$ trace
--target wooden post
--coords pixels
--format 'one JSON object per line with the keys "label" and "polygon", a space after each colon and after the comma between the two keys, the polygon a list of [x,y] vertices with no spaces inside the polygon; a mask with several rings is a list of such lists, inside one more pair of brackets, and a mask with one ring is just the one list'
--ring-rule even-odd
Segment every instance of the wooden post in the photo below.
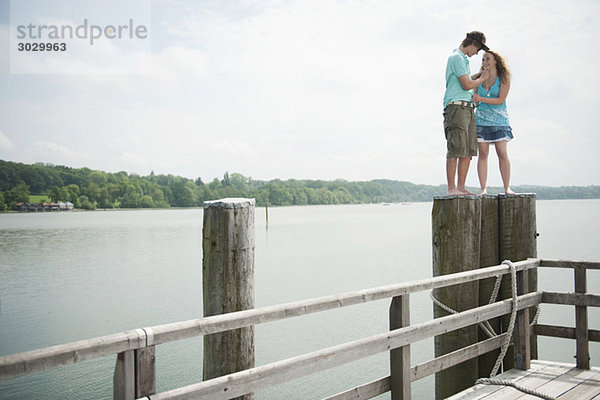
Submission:
{"label": "wooden post", "polygon": [[[254,308],[254,254],[255,240],[254,231],[255,199],[232,198],[206,202],[204,204],[203,235],[203,304],[205,317]],[[226,332],[204,336],[204,358],[203,379],[207,380],[254,367],[255,362],[254,349],[254,327],[247,327]],[[253,399],[253,393],[239,397],[239,399]]]}
{"label": "wooden post", "polygon": [[146,336],[146,343],[147,347],[122,352],[118,354],[113,378],[113,396],[114,400],[132,400],[155,394],[155,346],[151,344],[152,338],[145,329],[140,329]]}
{"label": "wooden post", "polygon": [[[588,330],[588,325],[587,306],[576,306],[576,326],[576,358],[577,368],[584,369],[590,369],[589,345]],[[576,267],[574,271],[575,275],[575,293],[584,294],[587,290],[587,282],[586,269],[583,267]]]}
{"label": "wooden post", "polygon": [[[411,385],[410,344],[390,351],[391,396],[392,400],[410,400],[411,396]],[[389,311],[390,330],[406,327],[410,325],[410,313],[409,294],[395,297],[392,300]]]}
{"label": "wooden post", "polygon": [[[437,276],[477,269],[480,261],[481,198],[472,196],[442,196],[434,198],[432,222],[433,275]],[[453,395],[473,385],[478,377],[478,360],[474,358],[461,364],[437,373],[435,378],[436,386],[436,399],[442,399]],[[477,307],[479,297],[478,282],[472,282],[434,290],[434,296],[443,303],[458,312]],[[440,356],[478,342],[478,326],[470,326],[435,337],[435,357]],[[434,304],[434,317],[438,318],[449,314],[438,306]]]}
{"label": "wooden post", "polygon": [[268,209],[268,200],[265,205],[265,209],[266,225],[266,229],[268,229],[269,222]]}
{"label": "wooden post", "polygon": [[[481,223],[480,246],[480,256],[479,267],[483,268],[498,265],[501,263],[499,252],[498,196],[483,196],[481,200]],[[491,372],[500,353],[500,349],[496,349],[478,357],[478,369],[479,377],[489,377]],[[496,278],[487,278],[479,281],[479,305],[482,306],[489,303],[496,282]],[[496,333],[500,333],[500,318],[495,318],[488,321]],[[479,332],[479,341],[490,338],[480,327]]]}
{"label": "wooden post", "polygon": [[[528,370],[530,367],[530,340],[529,317],[529,309],[525,307],[525,309],[518,311],[513,332],[514,351],[515,367],[520,370]],[[527,271],[519,271],[517,274],[517,294],[520,295],[527,293],[529,289],[528,280],[528,275]]]}
{"label": "wooden post", "polygon": [[155,346],[149,346],[147,347],[135,350],[135,384],[136,398],[140,398],[154,394],[156,390],[155,380]]}
{"label": "wooden post", "polygon": [[132,400],[136,398],[135,393],[135,377],[134,354],[134,350],[129,350],[118,354],[113,378],[113,400]]}
{"label": "wooden post", "polygon": [[[537,257],[536,198],[536,194],[518,194],[516,195],[499,195],[499,229],[500,261],[509,260],[514,262]],[[502,281],[501,298],[506,299],[511,298],[511,286],[510,277],[507,273]],[[530,270],[528,278],[529,284],[529,292],[537,291],[537,270]],[[514,352],[509,350],[504,360],[504,371],[515,367]],[[537,359],[537,335],[531,335],[530,350],[532,359]],[[508,316],[502,319],[503,331],[508,327]],[[536,310],[533,307],[530,311],[530,319],[534,316]]]}

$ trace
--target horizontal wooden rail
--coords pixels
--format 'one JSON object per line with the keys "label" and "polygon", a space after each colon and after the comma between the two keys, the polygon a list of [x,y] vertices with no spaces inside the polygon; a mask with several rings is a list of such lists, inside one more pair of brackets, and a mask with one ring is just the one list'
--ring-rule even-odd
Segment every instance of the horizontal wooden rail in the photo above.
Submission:
{"label": "horizontal wooden rail", "polygon": [[542,303],[549,304],[555,304],[577,306],[585,306],[600,307],[600,296],[591,294],[566,293],[554,292],[543,292]]}
{"label": "horizontal wooden rail", "polygon": [[[512,308],[512,300],[505,300],[493,304],[472,309],[459,313],[354,341],[243,371],[169,391],[149,396],[150,400],[179,400],[195,398],[210,399],[226,399],[236,397],[317,372],[331,368],[417,342],[427,338],[442,334],[509,313]],[[541,302],[541,292],[537,292],[519,296],[517,306],[519,310],[535,306]]]}
{"label": "horizontal wooden rail", "polygon": [[600,262],[577,261],[559,260],[554,260],[540,259],[540,267],[559,268],[581,268],[593,270],[600,270]]}
{"label": "horizontal wooden rail", "polygon": [[[91,359],[140,348],[239,328],[319,312],[330,310],[412,293],[450,286],[470,281],[493,277],[510,272],[507,265],[501,265],[481,269],[410,282],[391,285],[271,306],[180,322],[144,328],[87,340],[6,356],[0,358],[0,379],[6,379]],[[529,259],[514,263],[517,271],[533,269],[539,265],[539,259]]]}
{"label": "horizontal wooden rail", "polygon": [[[540,336],[544,336],[560,338],[572,339],[576,339],[576,328],[548,325],[538,324],[534,326],[534,331],[536,335]],[[589,336],[589,341],[600,342],[600,330],[588,330]]]}
{"label": "horizontal wooden rail", "polygon": [[[474,357],[479,356],[500,347],[507,334],[506,333],[444,355],[437,358],[415,366],[411,368],[411,383],[443,370],[459,364]],[[390,391],[390,376],[385,377],[326,398],[326,400],[368,399]]]}

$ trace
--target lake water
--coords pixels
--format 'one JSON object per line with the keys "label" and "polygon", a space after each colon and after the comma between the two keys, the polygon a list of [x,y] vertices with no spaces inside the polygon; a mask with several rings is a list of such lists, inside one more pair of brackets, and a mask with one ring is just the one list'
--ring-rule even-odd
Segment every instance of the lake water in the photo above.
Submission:
{"label": "lake water", "polygon": [[[202,317],[201,269],[202,209],[175,209],[17,214],[0,214],[0,356],[143,327]],[[287,207],[269,209],[269,228],[265,228],[265,209],[256,208],[255,290],[257,307],[430,277],[431,273],[431,203],[406,204]],[[388,300],[256,326],[256,365],[260,365],[387,331]],[[537,201],[538,255],[543,259],[600,260],[600,200],[571,200],[567,201]],[[0,383],[0,399],[112,398],[112,376],[116,357],[106,357]],[[257,393],[256,399],[317,399],[389,375],[388,354],[383,354],[294,381]],[[157,391],[164,391],[202,380],[202,337],[157,346]],[[540,337],[540,358],[574,363],[575,341]],[[548,290],[573,291],[573,274],[562,270],[540,271],[540,287]],[[544,306],[540,322],[574,326],[574,307]],[[432,318],[432,305],[426,293],[411,296],[411,322],[416,323]],[[433,358],[432,339],[413,345],[412,364]],[[413,383],[413,398],[433,399],[433,378]],[[588,290],[598,292],[600,273],[589,272]],[[596,309],[590,310],[590,329],[600,329],[600,314]],[[592,365],[599,366],[600,346],[591,343]]]}

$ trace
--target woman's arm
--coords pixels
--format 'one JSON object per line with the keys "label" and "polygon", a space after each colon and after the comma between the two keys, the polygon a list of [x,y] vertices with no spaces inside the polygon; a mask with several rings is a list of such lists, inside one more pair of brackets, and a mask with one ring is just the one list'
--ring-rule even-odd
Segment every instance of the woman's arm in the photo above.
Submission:
{"label": "woman's arm", "polygon": [[501,83],[498,97],[483,97],[476,94],[473,95],[473,102],[480,102],[493,105],[500,105],[504,103],[510,89],[510,81],[505,83]]}

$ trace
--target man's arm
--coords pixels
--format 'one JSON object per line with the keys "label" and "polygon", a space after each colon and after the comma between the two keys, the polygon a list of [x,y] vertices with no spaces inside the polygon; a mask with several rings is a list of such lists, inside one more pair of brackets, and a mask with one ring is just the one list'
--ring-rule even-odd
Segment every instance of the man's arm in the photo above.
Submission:
{"label": "man's arm", "polygon": [[478,79],[472,80],[470,78],[468,74],[465,74],[458,77],[458,79],[462,86],[464,90],[469,90],[473,89],[477,87],[485,81],[489,76],[489,72],[485,70],[481,73],[481,74]]}

